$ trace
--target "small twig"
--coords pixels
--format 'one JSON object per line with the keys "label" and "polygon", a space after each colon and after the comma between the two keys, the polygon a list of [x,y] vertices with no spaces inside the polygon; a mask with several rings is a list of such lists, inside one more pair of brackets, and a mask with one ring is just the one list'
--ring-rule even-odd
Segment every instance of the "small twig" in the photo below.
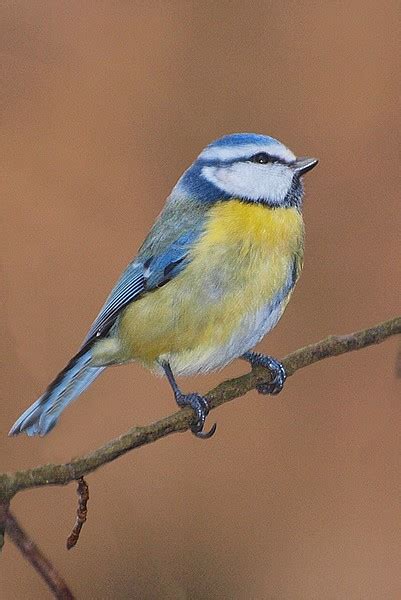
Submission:
{"label": "small twig", "polygon": [[71,533],[67,540],[66,545],[67,549],[69,550],[74,547],[77,543],[83,526],[87,518],[87,505],[89,498],[89,488],[84,478],[82,477],[78,479],[77,495],[78,493],[78,504],[76,520],[75,524]]}
{"label": "small twig", "polygon": [[9,502],[5,501],[6,502],[0,502],[0,553],[4,547],[4,543],[6,524],[8,514],[9,506]]}
{"label": "small twig", "polygon": [[25,558],[40,575],[54,594],[54,597],[60,600],[74,600],[74,596],[63,579],[37,546],[21,527],[5,503],[0,503],[0,524],[5,525],[5,532],[17,547]]}
{"label": "small twig", "polygon": [[397,378],[401,378],[401,347],[400,347],[397,354],[396,361],[395,373]]}

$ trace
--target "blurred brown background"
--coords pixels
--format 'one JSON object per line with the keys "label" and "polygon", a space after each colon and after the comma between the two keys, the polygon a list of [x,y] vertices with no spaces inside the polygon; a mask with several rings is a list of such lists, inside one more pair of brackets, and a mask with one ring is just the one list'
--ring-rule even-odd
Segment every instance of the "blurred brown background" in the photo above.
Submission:
{"label": "blurred brown background", "polygon": [[[260,348],[278,356],[332,333],[344,333],[379,322],[400,312],[400,176],[401,2],[207,2],[49,1],[1,3],[1,264],[2,292],[0,470],[9,470],[65,460],[94,448],[135,424],[146,424],[175,410],[169,385],[135,365],[108,371],[64,416],[55,431],[45,439],[7,438],[8,428],[75,351],[113,283],[140,244],[178,176],[208,141],[230,131],[255,131],[279,137],[300,155],[318,155],[321,165],[306,178],[307,251],[304,275],[281,323]],[[20,494],[13,503],[15,513],[59,569],[80,599],[297,599],[401,599],[401,381],[395,377],[395,360],[401,341],[394,338],[382,345],[305,369],[289,380],[281,398],[263,398],[254,393],[214,412],[219,433],[205,444],[188,435],[177,435],[130,454],[89,477],[91,495],[89,519],[76,550],[67,553],[64,543],[73,523],[76,505],[75,487],[41,489]],[[50,593],[9,542],[1,556],[0,595],[7,600],[50,598]],[[246,366],[238,361],[218,375],[181,381],[185,388],[203,391],[224,378],[244,372]]]}

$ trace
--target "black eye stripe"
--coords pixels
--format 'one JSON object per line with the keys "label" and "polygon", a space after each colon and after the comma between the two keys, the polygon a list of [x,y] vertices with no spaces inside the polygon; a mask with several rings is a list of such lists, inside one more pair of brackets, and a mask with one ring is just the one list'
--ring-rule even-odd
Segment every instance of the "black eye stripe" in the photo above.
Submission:
{"label": "black eye stripe", "polygon": [[249,160],[252,162],[259,164],[266,164],[270,162],[272,162],[271,158],[269,154],[265,152],[261,152],[252,156]]}
{"label": "black eye stripe", "polygon": [[258,164],[272,164],[276,163],[283,164],[287,164],[283,160],[271,155],[266,152],[259,152],[248,159],[249,162],[252,162]]}

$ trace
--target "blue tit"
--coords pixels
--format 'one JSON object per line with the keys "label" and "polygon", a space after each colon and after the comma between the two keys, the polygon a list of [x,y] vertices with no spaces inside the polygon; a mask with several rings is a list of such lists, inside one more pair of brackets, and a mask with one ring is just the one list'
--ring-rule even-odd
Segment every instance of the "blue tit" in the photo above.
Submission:
{"label": "blue tit", "polygon": [[282,388],[287,374],[277,359],[251,351],[253,347],[278,323],[301,272],[303,262],[304,228],[302,213],[303,188],[302,177],[318,163],[315,158],[297,158],[287,147],[272,137],[250,133],[238,133],[224,136],[208,145],[177,182],[143,244],[114,287],[77,353],[49,386],[42,396],[21,415],[11,429],[10,434],[45,435],[55,426],[63,410],[92,383],[107,366],[126,363],[134,360],[167,377],[179,407],[189,406],[195,411],[191,431],[198,437],[208,438],[215,432],[215,426],[208,432],[202,431],[209,409],[207,399],[198,393],[183,393],[175,380],[176,376],[210,372],[222,368],[237,357],[268,368],[272,375],[272,383],[259,386],[259,392],[277,394]]}

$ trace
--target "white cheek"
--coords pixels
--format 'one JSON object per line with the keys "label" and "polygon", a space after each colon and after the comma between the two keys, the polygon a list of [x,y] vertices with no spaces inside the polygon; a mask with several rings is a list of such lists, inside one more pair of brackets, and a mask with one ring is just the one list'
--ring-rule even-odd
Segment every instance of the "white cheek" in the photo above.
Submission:
{"label": "white cheek", "polygon": [[247,198],[255,201],[266,200],[278,204],[284,200],[291,186],[293,174],[289,168],[279,164],[261,165],[245,163],[238,163],[225,167],[204,167],[202,173],[209,181],[226,193],[235,196]]}

